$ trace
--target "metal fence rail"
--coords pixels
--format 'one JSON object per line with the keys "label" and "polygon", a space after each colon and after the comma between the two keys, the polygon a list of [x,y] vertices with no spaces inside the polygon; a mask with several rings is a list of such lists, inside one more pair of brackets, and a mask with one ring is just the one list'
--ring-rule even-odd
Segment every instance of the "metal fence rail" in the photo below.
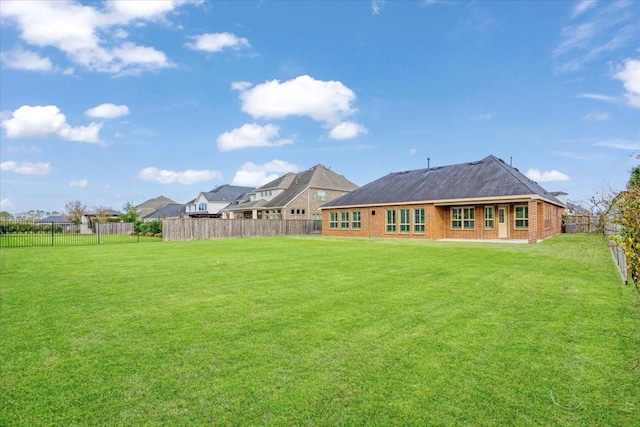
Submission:
{"label": "metal fence rail", "polygon": [[140,236],[132,236],[133,223],[94,223],[92,228],[84,227],[80,224],[56,222],[28,221],[0,221],[0,247],[60,246],[77,245],[89,245],[123,243],[135,243],[140,242]]}

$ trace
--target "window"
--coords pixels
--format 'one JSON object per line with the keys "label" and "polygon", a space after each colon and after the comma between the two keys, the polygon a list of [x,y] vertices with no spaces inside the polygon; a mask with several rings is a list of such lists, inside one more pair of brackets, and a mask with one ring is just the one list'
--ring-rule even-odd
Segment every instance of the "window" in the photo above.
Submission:
{"label": "window", "polygon": [[352,212],[352,228],[355,229],[360,229],[361,227],[361,212],[359,211],[356,211]]}
{"label": "window", "polygon": [[295,214],[295,210],[293,209],[292,208],[290,213],[293,214],[291,215]]}
{"label": "window", "polygon": [[297,208],[296,213],[296,214],[300,214],[301,213],[299,208],[298,210]]}
{"label": "window", "polygon": [[319,201],[323,201],[327,200],[326,192],[323,190],[318,190],[317,194],[317,198]]}
{"label": "window", "polygon": [[515,229],[528,229],[528,205],[521,205],[519,206],[515,206]]}
{"label": "window", "polygon": [[394,210],[387,210],[386,213],[386,232],[389,233],[395,233],[396,231],[396,211]]}
{"label": "window", "polygon": [[403,233],[409,233],[410,231],[410,210],[408,209],[400,209],[400,232]]}
{"label": "window", "polygon": [[425,231],[425,212],[424,208],[418,208],[414,209],[414,232],[417,233],[424,233]]}
{"label": "window", "polygon": [[338,227],[338,216],[337,212],[330,212],[330,216],[329,225],[330,229],[337,229]]}
{"label": "window", "polygon": [[474,207],[454,207],[451,211],[451,229],[465,229],[474,230],[474,221],[475,211]]}
{"label": "window", "polygon": [[198,205],[198,210],[201,211],[206,211],[207,209],[207,204],[204,202],[203,202]]}
{"label": "window", "polygon": [[347,229],[349,228],[349,212],[343,211],[341,214],[340,228]]}
{"label": "window", "polygon": [[549,229],[547,228],[551,228],[552,207],[551,205],[545,204],[544,209],[544,228]]}
{"label": "window", "polygon": [[486,206],[485,209],[485,229],[489,230],[493,230],[495,226],[495,214],[494,207],[492,206]]}

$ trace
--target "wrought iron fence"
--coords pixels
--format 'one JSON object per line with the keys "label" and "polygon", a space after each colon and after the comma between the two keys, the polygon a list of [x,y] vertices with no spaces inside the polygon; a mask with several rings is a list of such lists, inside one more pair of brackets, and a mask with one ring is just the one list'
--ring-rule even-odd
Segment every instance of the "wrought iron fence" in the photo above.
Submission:
{"label": "wrought iron fence", "polygon": [[162,241],[158,238],[150,238],[134,235],[132,223],[93,223],[90,228],[83,224],[76,224],[68,222],[14,221],[0,221],[0,247],[60,246],[77,245],[90,245],[124,243],[137,243],[143,241]]}

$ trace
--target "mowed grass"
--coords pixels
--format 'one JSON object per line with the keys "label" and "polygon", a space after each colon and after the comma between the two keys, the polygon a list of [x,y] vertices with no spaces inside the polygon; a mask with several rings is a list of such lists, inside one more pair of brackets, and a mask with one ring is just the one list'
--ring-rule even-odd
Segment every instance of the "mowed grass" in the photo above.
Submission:
{"label": "mowed grass", "polygon": [[632,426],[640,422],[640,301],[632,287],[623,286],[602,237],[587,235],[563,235],[536,245],[525,245],[285,237],[132,245],[1,249],[0,322],[0,425],[276,425],[467,425],[472,426],[539,425]]}

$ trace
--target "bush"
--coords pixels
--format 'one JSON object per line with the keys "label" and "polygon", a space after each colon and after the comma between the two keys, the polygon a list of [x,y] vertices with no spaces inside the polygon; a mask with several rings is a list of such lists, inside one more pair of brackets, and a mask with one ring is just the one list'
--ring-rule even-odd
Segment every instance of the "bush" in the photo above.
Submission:
{"label": "bush", "polygon": [[162,221],[158,220],[153,220],[148,222],[136,221],[134,224],[134,231],[140,234],[147,235],[148,233],[155,234],[162,233]]}

